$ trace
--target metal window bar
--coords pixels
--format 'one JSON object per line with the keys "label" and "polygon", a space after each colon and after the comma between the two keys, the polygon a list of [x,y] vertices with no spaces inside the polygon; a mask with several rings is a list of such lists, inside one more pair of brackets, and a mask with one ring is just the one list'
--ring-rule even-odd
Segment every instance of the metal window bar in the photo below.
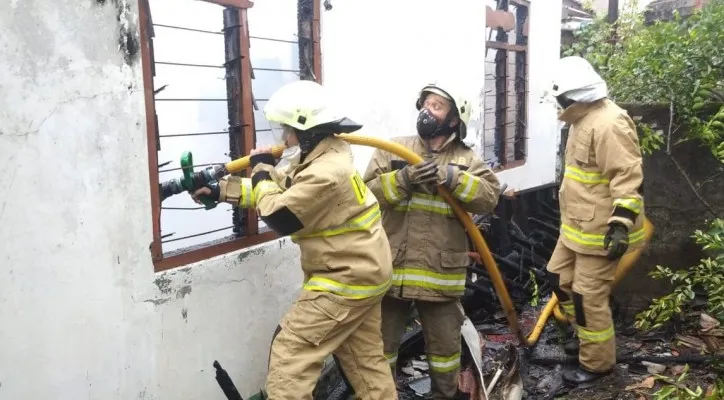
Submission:
{"label": "metal window bar", "polygon": [[231,225],[233,226],[229,226],[203,232],[184,236],[167,240],[162,241],[162,243],[167,243],[174,242],[187,239],[203,236],[213,233],[215,233],[223,231],[230,229],[231,229],[235,226]]}
{"label": "metal window bar", "polygon": [[[226,68],[225,65],[199,64],[195,63],[185,63],[169,61],[157,61],[154,63],[161,65],[179,66],[186,67],[212,68]],[[258,71],[286,72],[295,73],[300,74],[301,70],[290,69],[274,68],[268,68],[256,67],[251,70]]]}
{"label": "metal window bar", "polygon": [[[207,132],[193,133],[171,134],[163,134],[158,136],[165,138],[180,137],[197,136],[214,135],[218,135],[223,134],[228,135],[231,133],[239,133],[241,132],[218,131],[216,132]],[[271,129],[256,129],[255,132],[266,132],[271,131]]]}
{"label": "metal window bar", "polygon": [[[142,51],[144,58],[143,68],[147,98],[146,107],[149,142],[156,144],[155,149],[151,148],[149,153],[152,188],[158,183],[158,171],[171,162],[159,162],[157,152],[161,150],[161,138],[225,134],[230,135],[230,142],[243,133],[243,142],[247,148],[253,145],[257,131],[254,126],[253,113],[250,106],[244,107],[240,113],[249,124],[230,124],[229,132],[206,132],[172,133],[160,135],[157,116],[155,112],[155,95],[161,92],[163,88],[153,89],[156,66],[153,48],[154,27],[195,31],[200,34],[222,34],[229,37],[229,28],[238,28],[230,35],[236,35],[241,49],[238,59],[227,60],[222,66],[201,63],[197,64],[158,60],[158,64],[185,67],[220,68],[228,69],[230,64],[239,65],[242,73],[238,82],[241,95],[237,104],[244,99],[244,105],[254,103],[250,90],[241,90],[251,87],[250,77],[253,77],[249,56],[249,39],[273,41],[299,44],[301,58],[303,43],[310,51],[300,63],[301,71],[265,68],[256,69],[262,70],[298,73],[305,80],[304,70],[308,69],[311,79],[319,80],[321,72],[319,37],[319,0],[298,1],[300,9],[303,3],[312,10],[304,23],[312,24],[309,30],[301,30],[299,41],[249,36],[246,10],[252,4],[245,0],[205,0],[225,7],[227,12],[232,9],[237,11],[238,23],[233,26],[226,26],[222,32],[216,32],[158,24],[154,25],[147,0],[142,0],[140,7],[139,17],[142,23],[141,32],[142,40],[148,45]],[[247,245],[257,244],[277,237],[274,233],[266,228],[259,229],[257,236],[246,237],[239,241],[230,240],[234,235],[206,241],[202,244],[191,245],[178,250],[162,251],[161,243],[176,233],[163,233],[160,226],[160,214],[162,207],[157,203],[152,211],[154,240],[150,247],[156,271],[164,270],[185,263],[195,262],[217,254],[235,250]],[[234,228],[227,227],[172,239],[177,241]],[[178,210],[197,209],[191,207],[166,207],[163,209]],[[158,192],[152,189],[152,198],[158,202]],[[255,219],[246,226],[257,225]],[[173,99],[157,99],[163,101],[173,101]],[[179,101],[192,101],[187,98]],[[257,132],[269,131],[267,128]]]}
{"label": "metal window bar", "polygon": [[[224,35],[223,31],[214,31],[197,29],[165,24],[159,24],[157,23],[152,25],[155,27],[158,27],[188,31],[200,33],[212,34],[219,35]],[[300,42],[293,40],[275,38],[255,36],[249,36],[249,39],[268,41],[279,42],[283,43],[296,44]]]}
{"label": "metal window bar", "polygon": [[[229,131],[199,132],[195,132],[180,134],[169,134],[161,135],[157,130],[158,150],[160,150],[161,140],[168,138],[175,138],[189,136],[216,135],[222,134],[229,135],[230,139],[230,146],[234,143],[233,137],[239,135],[243,131],[232,128],[239,124],[231,123]],[[211,234],[234,228],[234,225],[231,226],[205,231],[171,239],[161,240],[162,244],[174,242],[200,237]],[[165,65],[181,67],[222,68],[228,67],[228,63],[222,66],[199,63],[185,63],[169,61],[154,61],[153,64]],[[177,101],[221,101],[229,103],[229,97],[223,98],[156,98],[155,94],[160,93],[161,89],[154,93],[154,101],[164,101],[168,102]],[[150,24],[153,26],[195,32],[201,34],[225,34],[222,32],[214,32],[177,26],[158,24]],[[174,211],[186,211],[203,210],[205,207],[160,207],[163,211],[167,210]],[[179,171],[183,168],[172,168],[162,169],[159,165],[159,174],[166,172]],[[186,251],[188,247],[205,247],[205,245],[196,245],[192,246],[184,246],[184,249],[178,250],[174,250],[173,253]],[[219,163],[208,163],[206,164],[197,164],[193,167],[206,167]],[[240,152],[232,147],[230,151],[231,154]],[[231,9],[222,7],[225,14]],[[240,10],[235,9],[230,11],[239,14]],[[226,43],[227,52],[229,50],[228,37]],[[237,32],[237,39],[240,35]],[[172,235],[163,235],[166,237]],[[239,44],[238,38],[236,43]]]}

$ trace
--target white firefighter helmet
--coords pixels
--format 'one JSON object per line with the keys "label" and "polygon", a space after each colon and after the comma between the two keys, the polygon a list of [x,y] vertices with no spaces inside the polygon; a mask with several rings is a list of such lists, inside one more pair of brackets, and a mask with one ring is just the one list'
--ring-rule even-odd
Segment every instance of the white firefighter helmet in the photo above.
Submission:
{"label": "white firefighter helmet", "polygon": [[266,119],[270,122],[273,130],[285,127],[290,127],[302,131],[308,131],[313,128],[325,125],[335,130],[335,133],[350,133],[363,127],[350,120],[336,107],[336,103],[326,89],[321,85],[311,80],[300,80],[284,85],[270,96],[263,110]]}
{"label": "white firefighter helmet", "polygon": [[555,69],[553,84],[550,94],[556,97],[569,92],[605,85],[603,78],[596,72],[591,64],[583,58],[578,56],[570,56],[560,59]]}
{"label": "white firefighter helmet", "polygon": [[471,113],[471,106],[470,102],[456,87],[446,83],[439,83],[435,82],[425,85],[420,92],[416,104],[417,111],[421,109],[425,99],[429,93],[434,93],[443,97],[452,102],[453,106],[457,111],[460,121],[458,131],[461,140],[465,139],[467,132],[467,125],[470,119]]}

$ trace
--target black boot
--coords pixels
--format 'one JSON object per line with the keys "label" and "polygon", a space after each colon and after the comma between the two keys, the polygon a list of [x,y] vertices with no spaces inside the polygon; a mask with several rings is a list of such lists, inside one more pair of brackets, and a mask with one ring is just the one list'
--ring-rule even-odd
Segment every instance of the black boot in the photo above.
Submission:
{"label": "black boot", "polygon": [[577,338],[573,338],[566,341],[563,346],[565,353],[570,356],[578,356],[579,352],[579,342]]}
{"label": "black boot", "polygon": [[579,367],[574,369],[570,370],[564,372],[562,378],[565,383],[571,385],[577,385],[592,382],[608,375],[614,370],[612,369],[605,372],[590,372]]}

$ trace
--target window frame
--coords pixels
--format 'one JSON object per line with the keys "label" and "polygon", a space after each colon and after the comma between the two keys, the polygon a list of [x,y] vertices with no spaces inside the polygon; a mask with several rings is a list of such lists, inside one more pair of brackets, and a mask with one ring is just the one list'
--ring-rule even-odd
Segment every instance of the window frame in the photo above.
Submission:
{"label": "window frame", "polygon": [[[142,69],[145,107],[152,224],[152,241],[149,247],[155,272],[159,272],[194,263],[277,239],[279,236],[273,231],[259,233],[258,220],[255,210],[238,210],[246,214],[245,235],[164,257],[161,238],[161,209],[159,180],[158,153],[160,141],[156,112],[154,90],[154,67],[152,30],[149,0],[138,0]],[[242,130],[241,145],[245,153],[254,146],[256,139],[254,121],[254,104],[251,81],[253,76],[250,57],[250,40],[247,10],[253,6],[253,2],[246,0],[201,0],[238,11],[240,53],[241,57],[240,86],[228,101],[233,103],[236,99],[242,105],[237,108],[239,125]],[[311,47],[312,71],[307,71],[301,66],[300,79],[314,79],[321,84],[320,0],[312,0],[312,14],[309,23],[302,30],[303,23],[299,20],[300,55],[304,44],[306,50],[311,39]],[[250,167],[243,174],[250,175]]]}
{"label": "window frame", "polygon": [[[504,7],[492,11],[502,11],[513,14],[515,22],[515,26],[512,31],[505,32],[506,37],[511,34],[517,34],[519,26],[525,38],[525,45],[500,42],[496,39],[486,41],[486,49],[497,51],[496,56],[495,92],[496,100],[496,125],[494,129],[494,147],[501,143],[499,165],[493,168],[493,172],[508,170],[525,165],[527,161],[528,144],[529,86],[529,36],[527,27],[530,21],[530,2],[526,0],[498,0],[497,4]],[[523,91],[525,95],[522,101],[523,108],[516,107],[516,119],[515,130],[513,138],[509,137],[506,127],[511,123],[508,119],[508,99],[510,92],[508,88],[512,78],[514,90],[513,94],[517,96],[517,76],[508,76],[508,65],[511,53],[515,55],[523,53],[524,57]],[[498,90],[499,79],[497,72],[499,68],[498,63],[498,58],[502,58],[505,68],[505,75],[503,84],[505,88],[502,92]],[[519,23],[519,16],[508,10],[510,4],[516,6],[516,12],[519,7],[524,7],[526,19]],[[508,161],[506,143],[511,139],[515,140],[513,160]],[[490,20],[486,17],[486,27],[491,28],[491,33],[498,33],[504,29],[489,26]],[[503,99],[502,117],[498,118],[497,111],[500,106],[497,99]],[[524,154],[521,159],[514,159],[517,152]],[[488,127],[484,127],[484,133],[488,131]],[[502,140],[497,138],[502,134]],[[483,146],[486,141],[483,137]],[[495,153],[499,149],[493,149]],[[502,57],[497,57],[502,53]]]}

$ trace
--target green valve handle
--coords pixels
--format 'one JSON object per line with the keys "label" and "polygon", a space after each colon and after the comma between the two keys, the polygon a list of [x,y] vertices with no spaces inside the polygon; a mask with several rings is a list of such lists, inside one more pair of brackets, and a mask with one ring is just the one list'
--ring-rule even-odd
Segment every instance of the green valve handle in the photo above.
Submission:
{"label": "green valve handle", "polygon": [[[181,183],[185,190],[190,191],[194,190],[194,185],[193,180],[194,174],[193,167],[194,169],[193,158],[191,151],[186,151],[182,154],[180,162],[183,173],[183,178]],[[209,197],[205,196],[200,196],[199,199],[204,205],[206,210],[212,209],[216,207],[216,202]]]}

